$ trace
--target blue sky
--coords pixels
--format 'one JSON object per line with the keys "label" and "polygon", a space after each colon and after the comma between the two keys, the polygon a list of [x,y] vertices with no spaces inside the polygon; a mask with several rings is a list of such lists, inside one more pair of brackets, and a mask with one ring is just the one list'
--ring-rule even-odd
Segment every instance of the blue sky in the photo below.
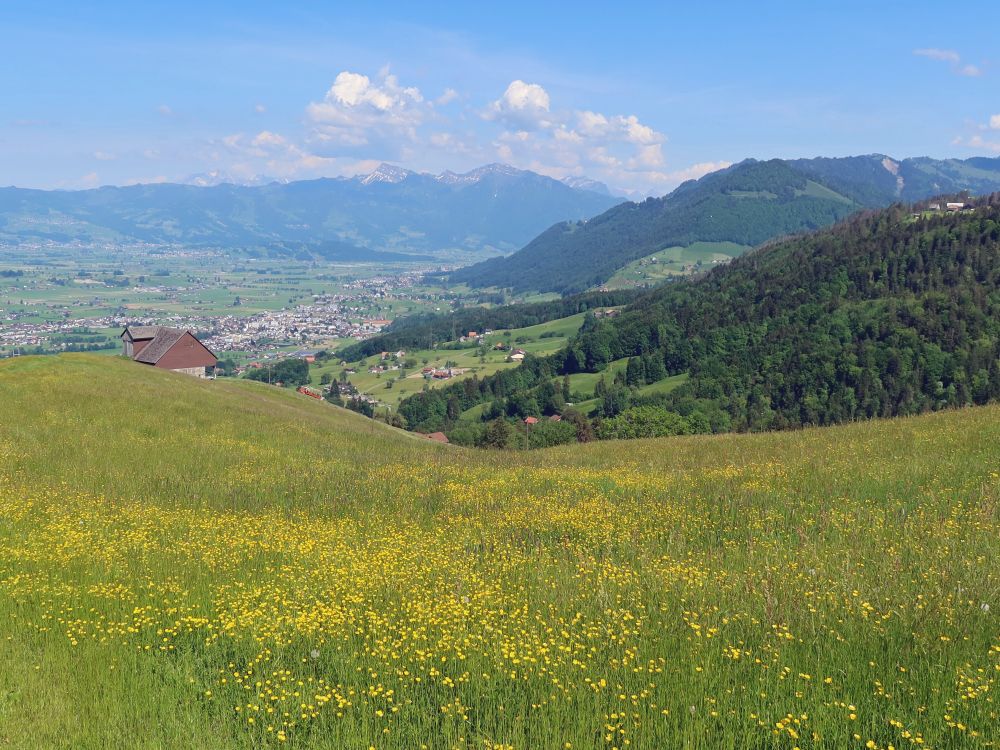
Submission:
{"label": "blue sky", "polygon": [[586,175],[638,193],[663,194],[681,181],[739,159],[880,153],[942,157],[1000,156],[1000,2],[778,3],[356,3],[123,3],[17,2],[0,3],[0,184],[58,189],[183,179],[213,170],[242,180],[258,175],[297,179],[365,172],[382,160],[425,171],[464,170],[498,160],[560,177]]}

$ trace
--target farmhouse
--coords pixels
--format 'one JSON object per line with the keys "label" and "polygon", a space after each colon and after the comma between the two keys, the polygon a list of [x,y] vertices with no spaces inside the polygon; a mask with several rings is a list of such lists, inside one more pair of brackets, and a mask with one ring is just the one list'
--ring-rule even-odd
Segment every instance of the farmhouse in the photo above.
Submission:
{"label": "farmhouse", "polygon": [[126,326],[120,337],[123,344],[123,353],[135,361],[160,368],[204,378],[206,374],[206,367],[215,367],[217,360],[213,353],[198,340],[190,331],[162,326]]}

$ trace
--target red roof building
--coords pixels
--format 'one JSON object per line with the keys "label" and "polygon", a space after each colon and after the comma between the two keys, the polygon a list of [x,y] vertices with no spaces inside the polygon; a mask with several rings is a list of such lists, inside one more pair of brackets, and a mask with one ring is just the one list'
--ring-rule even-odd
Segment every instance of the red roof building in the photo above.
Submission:
{"label": "red roof building", "polygon": [[524,423],[527,425],[533,425],[538,423],[539,421],[536,417],[530,416],[529,416],[524,419]]}
{"label": "red roof building", "polygon": [[436,432],[425,435],[425,437],[433,441],[444,443],[448,443],[450,442],[447,436],[442,432]]}
{"label": "red roof building", "polygon": [[126,326],[120,337],[123,344],[123,353],[134,361],[160,368],[204,378],[208,367],[213,367],[218,363],[215,355],[196,338],[190,331],[162,326]]}

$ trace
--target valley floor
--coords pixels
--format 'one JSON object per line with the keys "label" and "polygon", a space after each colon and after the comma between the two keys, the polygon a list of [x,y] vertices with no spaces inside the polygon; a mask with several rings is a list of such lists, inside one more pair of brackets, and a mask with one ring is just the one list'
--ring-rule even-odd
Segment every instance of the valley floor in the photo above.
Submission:
{"label": "valley floor", "polygon": [[972,748],[998,745],[1000,657],[1000,408],[992,406],[906,419],[766,435],[698,437],[579,445],[521,454],[478,452],[440,446],[297,394],[247,382],[202,382],[111,358],[79,355],[0,361],[0,746],[16,748],[305,747],[344,748]]}

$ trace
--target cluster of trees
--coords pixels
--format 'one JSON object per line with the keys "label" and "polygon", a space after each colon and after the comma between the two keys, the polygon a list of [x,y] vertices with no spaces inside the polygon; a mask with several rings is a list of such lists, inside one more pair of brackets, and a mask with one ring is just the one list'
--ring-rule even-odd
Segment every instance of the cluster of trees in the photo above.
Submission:
{"label": "cluster of trees", "polygon": [[574,422],[566,420],[560,421],[541,420],[534,424],[528,424],[523,421],[504,417],[498,417],[487,422],[462,422],[449,432],[449,438],[454,444],[493,449],[533,449],[577,442],[577,428]]}
{"label": "cluster of trees", "polygon": [[552,378],[552,360],[528,355],[520,367],[500,371],[486,378],[473,377],[443,388],[429,389],[404,399],[397,409],[412,429],[424,432],[447,430],[458,421],[463,411],[480,404],[489,404],[483,419],[493,419],[501,416],[512,417],[558,415],[570,396],[566,379],[557,382]]}
{"label": "cluster of trees", "polygon": [[455,340],[471,331],[496,330],[528,327],[598,308],[624,305],[638,298],[639,294],[631,289],[609,292],[595,292],[580,294],[558,300],[487,308],[480,307],[464,308],[451,313],[414,315],[401,318],[393,322],[383,334],[348,346],[338,353],[344,361],[356,361],[384,351],[431,348],[440,343]]}
{"label": "cluster of trees", "polygon": [[248,379],[275,384],[280,382],[286,387],[297,387],[310,383],[309,365],[304,359],[290,358],[281,360],[273,364],[260,368],[248,370],[245,376]]}
{"label": "cluster of trees", "polygon": [[[400,405],[413,425],[449,416],[448,405],[453,399],[459,412],[480,403],[491,404],[486,414],[520,414],[526,408],[543,408],[536,395],[546,383],[575,372],[600,372],[612,361],[631,357],[622,377],[599,386],[597,437],[630,437],[656,433],[778,429],[915,413],[1000,399],[1000,193],[977,201],[975,211],[915,217],[902,205],[860,215],[827,231],[774,243],[696,279],[669,285],[642,296],[615,319],[588,317],[578,336],[562,352],[547,358],[528,358],[522,367],[413,397]],[[687,381],[669,393],[643,396],[636,390],[643,384],[687,372]],[[651,409],[672,416],[654,419]]]}

